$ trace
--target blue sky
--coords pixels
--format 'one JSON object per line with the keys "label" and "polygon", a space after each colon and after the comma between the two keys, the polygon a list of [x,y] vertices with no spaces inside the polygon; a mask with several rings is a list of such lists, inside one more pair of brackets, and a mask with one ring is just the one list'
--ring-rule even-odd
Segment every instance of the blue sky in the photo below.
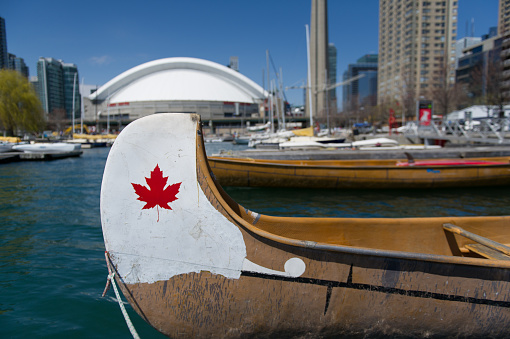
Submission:
{"label": "blue sky", "polygon": [[[152,60],[170,57],[194,57],[206,59],[224,65],[228,64],[230,56],[238,56],[240,72],[259,84],[263,85],[262,74],[266,74],[266,49],[270,53],[277,69],[282,69],[284,86],[302,85],[306,78],[307,70],[305,25],[310,23],[310,12],[311,0],[219,0],[98,1],[70,1],[54,0],[50,1],[2,0],[0,4],[0,16],[6,20],[8,52],[24,58],[30,69],[30,75],[36,75],[36,64],[39,57],[51,57],[78,65],[80,76],[86,84],[101,85],[130,68]],[[378,0],[328,0],[329,39],[338,49],[337,79],[339,82],[348,65],[367,53],[378,53]],[[475,25],[474,36],[485,34],[490,26],[497,26],[498,0],[459,0],[458,38],[466,37],[466,22],[474,18]],[[291,104],[303,104],[303,90],[290,89],[285,93]],[[271,68],[271,79],[276,78]]]}

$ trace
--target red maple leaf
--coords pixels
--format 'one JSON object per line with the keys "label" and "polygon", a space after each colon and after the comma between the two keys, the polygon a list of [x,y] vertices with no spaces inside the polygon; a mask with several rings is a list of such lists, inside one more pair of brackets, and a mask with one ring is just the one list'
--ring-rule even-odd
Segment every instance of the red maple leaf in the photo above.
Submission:
{"label": "red maple leaf", "polygon": [[[168,177],[163,177],[163,173],[160,169],[158,163],[152,172],[151,170],[151,176],[145,178],[149,188],[139,184],[131,183],[137,195],[140,196],[136,199],[147,203],[141,209],[150,209],[158,206],[167,209],[173,209],[167,204],[176,200],[177,200],[176,195],[179,191],[180,186],[182,182],[170,185],[165,188],[167,183]],[[158,223],[159,221],[159,208],[157,208],[158,214]]]}

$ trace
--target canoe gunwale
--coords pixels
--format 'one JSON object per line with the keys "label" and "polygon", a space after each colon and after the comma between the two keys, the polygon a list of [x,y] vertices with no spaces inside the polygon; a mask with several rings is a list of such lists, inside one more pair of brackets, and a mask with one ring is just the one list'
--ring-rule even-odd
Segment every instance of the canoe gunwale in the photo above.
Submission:
{"label": "canoe gunwale", "polygon": [[[198,123],[196,140],[197,148],[197,172],[199,167],[202,167],[201,174],[203,175],[207,185],[230,218],[247,231],[261,237],[281,244],[320,251],[327,251],[366,256],[370,256],[433,262],[499,268],[510,268],[510,261],[467,257],[420,253],[373,249],[358,247],[331,244],[295,239],[290,238],[271,233],[257,227],[245,219],[233,209],[232,204],[238,209],[248,210],[232,200],[217,182],[209,165],[201,130],[200,123]],[[291,218],[281,217],[271,217],[280,220],[285,220]],[[413,219],[411,218],[400,218],[403,219]],[[509,166],[507,165],[498,165],[501,166]],[[478,218],[486,218],[484,217],[475,217]],[[198,180],[200,184],[202,180]]]}
{"label": "canoe gunwale", "polygon": [[[506,163],[492,164],[472,164],[466,165],[462,164],[456,165],[421,165],[397,166],[398,160],[395,160],[395,165],[372,165],[368,166],[358,165],[345,166],[331,165],[326,165],[287,163],[284,162],[280,163],[272,161],[258,161],[261,159],[237,158],[231,158],[210,156],[208,160],[219,163],[241,165],[246,164],[264,167],[275,167],[292,168],[296,167],[304,169],[329,169],[333,170],[338,169],[340,170],[345,169],[352,170],[361,169],[359,170],[368,169],[366,170],[374,169],[389,170],[387,169],[410,170],[432,168],[442,169],[446,168],[453,169],[485,168],[502,167],[510,167],[510,162]],[[306,160],[312,162],[317,162],[321,160]]]}

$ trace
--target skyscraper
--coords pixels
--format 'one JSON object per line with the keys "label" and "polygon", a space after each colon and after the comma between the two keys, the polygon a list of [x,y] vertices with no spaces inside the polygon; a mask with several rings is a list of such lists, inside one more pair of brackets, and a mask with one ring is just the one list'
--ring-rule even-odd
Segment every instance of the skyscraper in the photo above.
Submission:
{"label": "skyscraper", "polygon": [[37,65],[38,85],[38,93],[45,112],[51,117],[72,119],[73,113],[73,98],[74,96],[75,117],[80,116],[81,108],[81,98],[79,94],[79,83],[78,70],[75,64],[64,63],[63,61],[50,58],[41,58],[38,61]]}
{"label": "skyscraper", "polygon": [[457,31],[457,0],[379,0],[379,57],[378,80],[378,104],[400,101],[408,112],[413,110],[417,99],[429,99],[433,90],[442,87],[446,83],[453,84],[455,80],[455,47]]}
{"label": "skyscraper", "polygon": [[498,26],[498,33],[501,35],[505,35],[509,33],[510,33],[510,0],[499,0]]}
{"label": "skyscraper", "polygon": [[349,64],[348,68],[343,75],[343,80],[345,81],[359,75],[363,74],[363,77],[346,84],[343,87],[343,96],[342,101],[344,110],[356,110],[364,106],[375,106],[377,103],[378,56],[373,54],[368,54],[356,60],[358,61],[354,64]]}
{"label": "skyscraper", "polygon": [[310,103],[307,103],[311,96],[311,105],[314,117],[326,117],[327,113],[327,94],[324,90],[328,83],[327,76],[328,78],[328,31],[327,8],[327,0],[312,0],[311,9],[310,49],[310,65],[311,83],[308,84],[308,90],[312,92],[306,96],[307,101],[306,108],[308,115],[309,113]]}
{"label": "skyscraper", "polygon": [[[329,43],[328,48],[328,84],[333,85],[337,83],[337,49],[333,43]],[[336,107],[337,98],[336,95],[336,88],[329,90],[329,98],[332,107]]]}
{"label": "skyscraper", "polygon": [[15,70],[28,79],[29,75],[29,70],[25,63],[23,58],[20,58],[15,55],[9,53],[9,69]]}
{"label": "skyscraper", "polygon": [[8,68],[9,64],[9,59],[7,49],[6,27],[4,18],[0,17],[0,69],[7,68]]}

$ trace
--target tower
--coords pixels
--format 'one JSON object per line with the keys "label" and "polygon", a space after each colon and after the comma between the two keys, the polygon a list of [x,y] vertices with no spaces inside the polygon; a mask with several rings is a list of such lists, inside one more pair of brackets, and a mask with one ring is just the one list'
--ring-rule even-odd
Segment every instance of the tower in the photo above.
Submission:
{"label": "tower", "polygon": [[7,69],[9,65],[9,58],[7,48],[6,27],[4,18],[0,17],[0,69],[6,68]]}
{"label": "tower", "polygon": [[[323,118],[327,116],[327,108],[329,104],[328,96],[325,90],[328,83],[328,32],[327,9],[327,0],[312,0],[311,9],[310,49],[310,67],[311,83],[308,84],[307,89],[311,95],[307,95],[307,101],[311,96],[311,105],[314,117]],[[310,106],[308,102],[306,108],[308,111]],[[307,112],[308,116],[311,113]]]}

